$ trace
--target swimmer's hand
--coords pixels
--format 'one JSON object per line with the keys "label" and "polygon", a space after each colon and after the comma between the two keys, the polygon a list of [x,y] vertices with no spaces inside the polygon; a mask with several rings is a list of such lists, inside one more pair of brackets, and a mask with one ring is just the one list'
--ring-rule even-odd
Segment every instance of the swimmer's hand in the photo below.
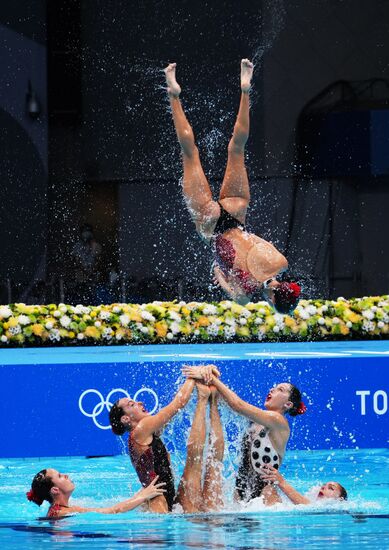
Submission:
{"label": "swimmer's hand", "polygon": [[265,481],[281,486],[285,480],[284,479],[277,469],[269,465],[264,465],[261,469],[260,477]]}
{"label": "swimmer's hand", "polygon": [[144,499],[146,501],[154,498],[158,496],[162,496],[166,491],[163,487],[167,484],[163,482],[157,483],[160,476],[156,476],[153,480],[147,487],[143,488],[139,491],[133,496]]}
{"label": "swimmer's hand", "polygon": [[202,365],[194,366],[184,365],[182,371],[184,375],[188,378],[205,381],[203,382],[208,385],[212,383],[214,375],[218,378],[220,377],[220,372],[215,365]]}

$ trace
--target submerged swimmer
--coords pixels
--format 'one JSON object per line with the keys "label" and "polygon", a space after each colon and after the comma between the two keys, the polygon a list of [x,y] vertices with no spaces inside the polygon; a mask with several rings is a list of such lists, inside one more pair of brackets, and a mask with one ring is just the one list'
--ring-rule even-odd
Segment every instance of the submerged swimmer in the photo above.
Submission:
{"label": "submerged swimmer", "polygon": [[[187,404],[195,386],[195,381],[187,379],[172,401],[155,415],[150,415],[141,403],[125,398],[118,400],[110,410],[110,421],[113,432],[118,436],[128,432],[128,448],[132,463],[143,486],[147,486],[157,475],[166,485],[164,494],[150,501],[149,506],[150,512],[165,513],[172,510],[174,503],[180,503],[185,513],[209,510],[219,506],[220,500],[218,488],[221,482],[221,465],[224,449],[224,440],[217,405],[217,398],[213,392],[210,403],[211,435],[203,488],[201,487],[203,456],[206,435],[205,424],[206,409],[211,393],[208,387],[197,383],[198,401],[187,445],[187,457],[184,472],[176,494],[169,453],[160,437],[160,432],[177,413]],[[218,373],[216,367],[209,367],[208,371]]]}
{"label": "submerged swimmer", "polygon": [[[271,466],[264,466],[261,476],[264,481],[272,483],[276,486],[290,499],[293,504],[312,504],[312,500],[304,496],[288,483],[278,470]],[[316,497],[316,500],[332,499],[337,500],[347,500],[348,497],[346,489],[339,483],[334,481],[330,481],[322,485]]]}
{"label": "submerged swimmer", "polygon": [[183,192],[188,208],[200,237],[212,246],[215,259],[214,272],[215,280],[231,299],[243,304],[263,296],[279,313],[289,313],[296,307],[300,293],[300,286],[293,282],[280,282],[275,278],[287,269],[288,263],[285,257],[269,242],[245,230],[246,213],[250,202],[249,184],[244,161],[244,150],[249,134],[249,94],[254,65],[247,59],[241,61],[241,97],[239,110],[232,137],[228,146],[228,157],[226,170],[218,201],[213,200],[210,187],[202,168],[192,129],[185,115],[179,98],[181,89],[176,80],[176,63],[170,64],[165,70],[167,89],[170,101],[175,129],[181,149],[183,162]]}
{"label": "submerged swimmer", "polygon": [[280,500],[273,484],[267,482],[262,476],[262,467],[266,464],[278,469],[282,464],[290,434],[290,427],[285,415],[295,416],[304,413],[306,409],[301,399],[301,393],[296,387],[289,383],[280,383],[270,390],[265,401],[265,410],[261,409],[246,402],[224,384],[218,377],[214,376],[211,366],[207,366],[204,371],[200,368],[184,367],[183,372],[189,378],[203,378],[205,382],[214,385],[220,394],[231,408],[239,414],[249,419],[251,423],[244,435],[242,443],[241,460],[235,486],[235,498],[240,501],[247,502],[256,497],[263,496],[265,504],[270,505]]}
{"label": "submerged swimmer", "polygon": [[39,506],[45,501],[49,502],[50,506],[47,517],[53,518],[66,516],[70,514],[79,513],[94,512],[106,514],[113,514],[126,512],[135,508],[149,500],[163,495],[164,491],[164,483],[158,483],[158,476],[153,480],[148,487],[142,489],[131,498],[111,506],[94,508],[84,507],[68,503],[75,489],[75,485],[68,475],[63,474],[54,469],[48,468],[37,473],[33,479],[30,491],[26,495],[28,499]]}

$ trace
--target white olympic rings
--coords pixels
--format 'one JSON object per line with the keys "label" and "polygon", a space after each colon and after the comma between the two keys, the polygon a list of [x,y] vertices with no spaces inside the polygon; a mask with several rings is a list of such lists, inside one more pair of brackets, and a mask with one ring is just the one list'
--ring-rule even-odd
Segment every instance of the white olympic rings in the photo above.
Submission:
{"label": "white olympic rings", "polygon": [[[107,412],[109,412],[114,403],[110,400],[115,393],[121,394],[121,397],[131,398],[129,394],[125,389],[119,388],[115,388],[109,392],[106,398],[104,398],[103,394],[96,389],[86,389],[80,396],[78,402],[79,409],[82,414],[92,419],[97,428],[104,430],[110,429],[110,425],[104,425],[98,422],[98,418],[105,408]],[[136,402],[140,394],[144,392],[151,394],[155,398],[155,403],[153,409],[149,411],[151,415],[157,410],[159,403],[158,397],[156,393],[153,389],[144,387],[136,391],[132,399]],[[87,412],[83,406],[83,399],[90,394],[95,394],[99,400],[92,410],[92,412]]]}

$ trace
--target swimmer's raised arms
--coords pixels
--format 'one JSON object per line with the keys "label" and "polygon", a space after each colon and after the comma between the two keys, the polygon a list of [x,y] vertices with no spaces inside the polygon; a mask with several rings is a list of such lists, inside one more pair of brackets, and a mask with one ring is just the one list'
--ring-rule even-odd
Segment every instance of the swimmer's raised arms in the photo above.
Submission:
{"label": "swimmer's raised arms", "polygon": [[213,200],[212,191],[203,170],[193,131],[185,114],[180,100],[181,88],[176,79],[176,63],[169,64],[165,69],[166,87],[171,107],[174,125],[181,150],[183,165],[183,194],[187,207],[200,237],[212,247],[214,258],[214,281],[231,299],[241,304],[264,299],[280,313],[290,313],[297,305],[301,287],[295,282],[277,279],[288,267],[287,259],[268,241],[246,230],[245,225],[247,211],[250,201],[250,187],[245,165],[245,146],[249,136],[250,118],[250,106],[249,93],[251,88],[254,66],[250,60],[242,58],[240,69],[240,103],[237,117],[229,144],[227,164],[218,200]]}
{"label": "swimmer's raised arms", "polygon": [[[279,471],[271,466],[263,466],[261,476],[263,480],[274,484],[290,499],[292,503],[297,505],[301,504],[305,505],[312,504],[312,501],[300,493],[289,483],[285,479],[280,473]],[[334,481],[330,481],[322,485],[316,497],[319,500],[323,499],[346,500],[348,497],[346,489],[339,483]]]}

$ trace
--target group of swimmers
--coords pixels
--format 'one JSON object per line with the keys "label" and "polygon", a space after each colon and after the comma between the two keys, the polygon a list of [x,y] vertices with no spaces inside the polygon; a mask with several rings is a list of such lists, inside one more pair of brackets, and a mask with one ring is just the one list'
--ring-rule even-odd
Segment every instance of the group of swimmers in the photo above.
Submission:
{"label": "group of swimmers", "polygon": [[[50,505],[48,517],[57,518],[81,512],[117,513],[124,512],[146,503],[149,511],[156,513],[170,513],[175,505],[181,505],[177,509],[187,513],[217,511],[224,507],[223,480],[224,435],[218,407],[220,397],[238,414],[248,419],[250,423],[243,436],[240,463],[236,478],[234,500],[245,504],[255,498],[261,497],[265,505],[273,505],[281,501],[280,491],[294,504],[307,504],[311,502],[308,498],[301,494],[285,480],[279,471],[283,461],[291,430],[285,415],[295,416],[303,414],[306,409],[299,390],[289,382],[283,382],[270,389],[262,409],[243,400],[222,382],[218,368],[214,365],[185,366],[183,370],[186,380],[170,403],[154,415],[149,414],[142,403],[126,398],[119,399],[112,407],[109,415],[112,431],[117,435],[128,433],[128,449],[130,458],[143,488],[131,498],[113,506],[98,508],[87,508],[70,504],[70,498],[76,486],[69,477],[53,469],[41,470],[34,478],[27,498],[39,505],[46,500]],[[176,490],[169,454],[160,436],[161,432],[176,414],[186,406],[195,388],[197,392],[197,402],[187,444],[187,455],[183,474]],[[322,486],[317,495],[318,500],[323,498],[347,500],[347,491],[338,482],[330,481]],[[208,444],[205,457],[207,431],[206,426],[207,408],[209,412],[209,427]]]}
{"label": "group of swimmers", "polygon": [[[86,508],[68,504],[75,487],[69,477],[51,469],[42,470],[34,478],[27,497],[39,505],[45,500],[50,503],[48,517],[60,517],[75,513],[93,511],[103,513],[125,512],[147,502],[150,511],[158,513],[170,512],[176,503],[187,513],[216,510],[223,506],[223,488],[222,467],[224,451],[224,436],[217,403],[220,395],[232,409],[249,420],[250,425],[243,438],[240,464],[235,483],[235,500],[246,502],[261,496],[265,504],[270,505],[280,501],[280,490],[295,504],[306,504],[310,501],[294,489],[279,472],[291,431],[285,415],[297,416],[305,412],[300,391],[290,383],[279,383],[268,392],[264,410],[245,402],[221,381],[218,369],[213,365],[197,367],[185,367],[183,371],[187,379],[172,401],[155,415],[149,414],[142,403],[123,398],[115,403],[110,412],[110,421],[114,434],[121,435],[128,433],[128,451],[143,488],[130,499],[110,507],[100,508]],[[176,80],[176,64],[170,64],[165,70],[166,83],[176,132],[181,149],[183,164],[183,194],[198,233],[213,249],[215,282],[223,289],[229,298],[242,304],[263,298],[280,313],[290,313],[297,304],[301,290],[299,285],[284,276],[289,262],[271,243],[245,230],[245,220],[250,198],[249,183],[245,166],[244,151],[249,133],[249,95],[254,66],[247,58],[241,62],[241,100],[236,122],[228,148],[227,166],[218,201],[213,201],[211,189],[202,168],[192,129],[185,115],[179,98],[181,89]],[[195,387],[197,391],[197,404],[188,441],[186,462],[182,477],[176,491],[168,453],[159,433],[188,402]],[[322,486],[317,498],[347,499],[347,491],[338,482],[329,482]],[[204,458],[206,438],[206,410],[209,409],[210,427],[207,454]]]}

